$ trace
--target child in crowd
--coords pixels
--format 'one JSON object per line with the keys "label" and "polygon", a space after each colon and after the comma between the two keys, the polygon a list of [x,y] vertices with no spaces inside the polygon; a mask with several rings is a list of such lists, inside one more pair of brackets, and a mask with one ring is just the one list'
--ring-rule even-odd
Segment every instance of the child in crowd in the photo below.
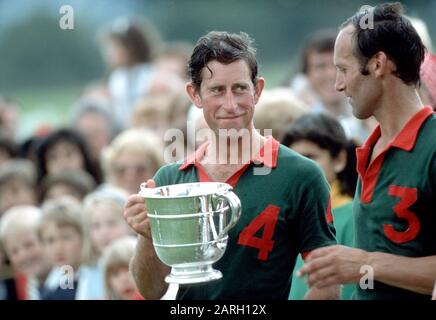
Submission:
{"label": "child in crowd", "polygon": [[35,190],[36,176],[35,169],[32,163],[28,160],[17,160],[10,160],[0,165],[0,215],[10,208],[17,205],[35,205],[37,201],[36,188]]}
{"label": "child in crowd", "polygon": [[104,189],[96,191],[86,196],[83,202],[85,218],[91,242],[92,251],[95,257],[100,257],[104,249],[114,240],[124,236],[130,235],[131,231],[127,224],[123,218],[123,208],[128,196],[124,190],[116,188],[104,188]]}
{"label": "child in crowd", "polygon": [[104,272],[104,276],[106,299],[111,300],[136,300],[143,299],[139,294],[132,276],[129,270],[129,263],[134,254],[136,243],[136,238],[132,236],[128,236],[115,240],[103,251],[102,264]]}
{"label": "child in crowd", "polygon": [[132,114],[133,105],[137,99],[148,92],[151,80],[154,72],[151,63],[154,58],[157,45],[157,33],[151,24],[144,25],[130,20],[126,18],[120,17],[111,24],[110,27],[103,31],[102,42],[102,50],[105,61],[110,73],[108,81],[108,86],[114,108],[114,115],[125,125]]}
{"label": "child in crowd", "polygon": [[86,265],[89,258],[90,247],[85,230],[83,219],[83,210],[81,204],[73,198],[67,197],[57,199],[48,201],[42,206],[42,216],[38,230],[39,237],[42,241],[46,256],[53,267],[52,271],[49,276],[48,283],[49,291],[40,298],[50,300],[66,300],[99,299],[103,296],[103,290],[102,275],[97,269]]}
{"label": "child in crowd", "polygon": [[39,197],[40,204],[47,200],[54,199],[67,195],[74,197],[79,201],[82,201],[84,197],[95,189],[96,183],[92,176],[83,170],[79,170],[75,171],[67,171],[46,175],[41,182]]}
{"label": "child in crowd", "polygon": [[37,229],[41,213],[38,208],[31,206],[15,206],[5,212],[0,221],[0,240],[16,274],[17,294],[17,299],[39,299],[41,293],[45,290],[44,284],[50,270],[50,266],[44,254],[42,245],[37,235]]}

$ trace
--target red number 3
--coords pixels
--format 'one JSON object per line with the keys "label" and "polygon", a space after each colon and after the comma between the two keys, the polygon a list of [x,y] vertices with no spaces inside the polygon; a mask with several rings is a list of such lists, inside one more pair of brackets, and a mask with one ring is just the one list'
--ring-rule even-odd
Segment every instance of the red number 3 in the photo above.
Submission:
{"label": "red number 3", "polygon": [[[268,205],[266,209],[261,213],[245,228],[241,232],[238,239],[238,244],[240,245],[252,247],[259,249],[258,259],[265,261],[268,259],[268,254],[273,248],[274,244],[274,240],[272,240],[273,234],[280,210],[280,208],[276,206],[272,205]],[[255,236],[258,230],[259,230],[265,225],[261,239]]]}
{"label": "red number 3", "polygon": [[409,208],[412,204],[416,202],[417,198],[417,189],[397,186],[393,185],[389,187],[389,195],[399,197],[400,201],[393,207],[393,211],[394,211],[397,217],[401,218],[406,220],[408,224],[407,230],[400,232],[395,230],[391,224],[384,224],[384,232],[387,237],[392,241],[396,243],[400,244],[408,242],[412,240],[418,235],[420,228],[420,222],[418,218]]}

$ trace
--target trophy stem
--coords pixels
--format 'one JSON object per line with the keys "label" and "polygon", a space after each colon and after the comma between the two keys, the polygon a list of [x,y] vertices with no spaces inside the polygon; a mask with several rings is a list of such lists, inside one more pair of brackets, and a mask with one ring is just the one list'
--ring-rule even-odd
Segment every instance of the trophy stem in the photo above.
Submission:
{"label": "trophy stem", "polygon": [[215,280],[222,278],[222,273],[218,270],[213,269],[211,262],[210,264],[204,264],[196,266],[180,266],[182,267],[174,266],[172,267],[171,272],[164,280],[168,283],[175,283],[180,285],[187,284],[193,284],[207,282]]}

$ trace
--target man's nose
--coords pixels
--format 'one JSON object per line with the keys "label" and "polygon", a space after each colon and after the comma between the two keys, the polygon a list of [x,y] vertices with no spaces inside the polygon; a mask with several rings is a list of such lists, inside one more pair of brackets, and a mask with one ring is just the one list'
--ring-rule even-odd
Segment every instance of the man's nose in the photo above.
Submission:
{"label": "man's nose", "polygon": [[338,71],[336,74],[335,87],[335,89],[340,92],[344,91],[345,87],[344,77]]}
{"label": "man's nose", "polygon": [[223,106],[226,110],[233,111],[236,107],[237,106],[233,92],[230,90],[226,93],[225,98],[225,100]]}

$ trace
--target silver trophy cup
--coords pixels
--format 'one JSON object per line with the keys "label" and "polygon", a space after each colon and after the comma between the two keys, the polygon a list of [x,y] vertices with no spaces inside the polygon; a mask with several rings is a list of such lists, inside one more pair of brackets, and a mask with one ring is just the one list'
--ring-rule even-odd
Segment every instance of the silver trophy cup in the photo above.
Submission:
{"label": "silver trophy cup", "polygon": [[220,271],[213,269],[212,264],[219,260],[223,255],[227,246],[228,232],[237,222],[241,213],[241,206],[239,198],[231,191],[232,187],[225,183],[204,182],[206,183],[191,183],[171,185],[155,188],[146,188],[145,184],[141,185],[140,195],[144,198],[147,208],[151,229],[153,243],[159,259],[165,264],[171,267],[171,272],[164,280],[169,283],[186,284],[200,283],[219,279],[223,276]]}

